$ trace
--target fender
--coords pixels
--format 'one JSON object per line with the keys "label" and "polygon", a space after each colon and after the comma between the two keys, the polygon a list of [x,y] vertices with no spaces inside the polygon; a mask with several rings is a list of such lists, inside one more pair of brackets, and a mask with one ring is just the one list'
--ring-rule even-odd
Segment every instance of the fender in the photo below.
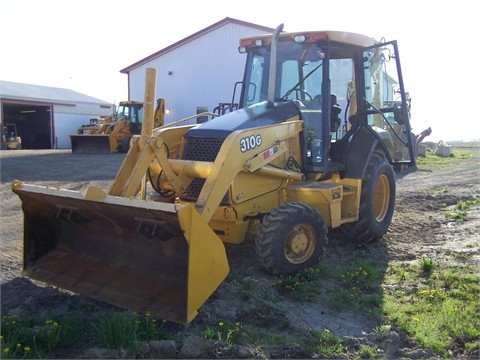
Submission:
{"label": "fender", "polygon": [[363,179],[365,172],[371,156],[374,150],[377,146],[379,142],[375,134],[368,128],[364,126],[360,126],[350,137],[345,163],[345,172],[344,177],[351,178]]}

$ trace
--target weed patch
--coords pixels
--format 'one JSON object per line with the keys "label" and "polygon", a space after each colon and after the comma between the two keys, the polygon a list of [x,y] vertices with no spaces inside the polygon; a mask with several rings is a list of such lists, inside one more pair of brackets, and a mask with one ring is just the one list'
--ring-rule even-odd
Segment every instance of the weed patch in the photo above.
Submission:
{"label": "weed patch", "polygon": [[320,279],[322,273],[319,267],[312,267],[301,271],[293,275],[279,277],[276,281],[273,282],[273,286],[282,294],[289,294],[297,300],[307,301],[311,300],[315,295],[319,294],[319,286],[318,282]]}
{"label": "weed patch", "polygon": [[324,329],[324,332],[312,331],[311,334],[317,341],[314,345],[313,349],[316,353],[329,356],[341,354],[343,350],[343,341],[338,337],[332,334],[328,329]]}
{"label": "weed patch", "polygon": [[468,211],[474,206],[480,204],[480,199],[470,199],[468,200],[460,200],[451,210],[447,210],[445,213],[446,218],[453,220],[457,222],[461,222],[465,221],[468,215]]}
{"label": "weed patch", "polygon": [[76,317],[59,320],[48,319],[43,321],[36,319],[23,320],[19,317],[9,313],[2,315],[1,332],[1,359],[34,359],[43,358],[56,349],[68,346],[77,340],[80,336],[84,327],[83,320]]}
{"label": "weed patch", "polygon": [[227,321],[220,321],[213,326],[209,326],[205,331],[204,337],[207,339],[212,339],[217,341],[220,343],[231,346],[238,342],[238,337],[239,339],[241,327],[240,322],[236,322],[232,324]]}
{"label": "weed patch", "polygon": [[93,324],[94,334],[108,349],[115,350],[124,350],[130,355],[134,355],[138,349],[139,342],[149,340],[163,340],[168,338],[166,331],[164,329],[165,321],[158,322],[156,319],[152,318],[150,313],[148,312],[142,316],[136,313],[120,311],[113,311],[106,314]]}
{"label": "weed patch", "polygon": [[[402,291],[393,291],[394,287],[386,289],[384,299],[384,313],[392,323],[398,326],[425,347],[430,347],[436,352],[443,355],[460,344],[464,347],[472,349],[479,346],[479,340],[480,316],[478,310],[478,300],[475,294],[479,294],[479,276],[475,275],[469,266],[454,266],[447,264],[431,264],[423,259],[418,266],[417,279],[412,278],[410,282],[403,285]],[[430,276],[424,277],[425,269],[429,270]],[[391,281],[395,276],[388,276]]]}

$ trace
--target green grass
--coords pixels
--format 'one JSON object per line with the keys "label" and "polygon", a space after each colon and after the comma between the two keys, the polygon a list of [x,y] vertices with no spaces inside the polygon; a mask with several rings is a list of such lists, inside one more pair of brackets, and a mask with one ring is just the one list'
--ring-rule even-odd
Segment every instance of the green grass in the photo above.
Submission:
{"label": "green grass", "polygon": [[342,339],[332,334],[328,329],[324,329],[324,332],[312,331],[311,334],[315,340],[313,343],[313,349],[315,353],[329,356],[340,355],[343,351],[343,343]]}
{"label": "green grass", "polygon": [[85,325],[82,319],[76,317],[70,318],[41,320],[39,319],[32,319],[24,320],[17,316],[9,313],[2,315],[1,328],[1,359],[37,359],[46,357],[55,350],[69,345],[76,341],[80,336]]}
{"label": "green grass", "polygon": [[[282,293],[299,301],[314,300],[324,302],[334,309],[341,311],[347,310],[372,315],[380,323],[372,331],[381,334],[389,331],[394,327],[404,331],[425,348],[432,348],[439,356],[447,356],[448,352],[457,350],[472,351],[480,346],[480,309],[478,297],[480,293],[480,278],[472,266],[440,263],[426,256],[411,263],[393,264],[387,267],[370,259],[360,258],[349,264],[332,265],[328,268],[324,265],[293,276],[279,278],[274,284]],[[341,341],[326,332],[312,334],[318,341],[309,346],[316,352],[328,355],[341,353]],[[366,346],[359,350],[359,356],[363,358],[376,357],[376,348]]]}
{"label": "green grass", "polygon": [[342,310],[365,311],[366,308],[369,313],[375,312],[382,303],[382,296],[379,285],[383,276],[383,272],[379,265],[372,261],[363,259],[357,261],[348,265],[340,265],[328,268],[322,264],[316,267],[304,270],[294,275],[279,277],[273,284],[279,292],[292,298],[299,301],[311,301],[320,300],[325,302],[331,307],[336,310]]}
{"label": "green grass", "polygon": [[318,280],[321,278],[322,272],[319,267],[311,267],[313,268],[308,268],[293,275],[285,276],[281,276],[272,284],[281,294],[288,294],[296,300],[311,301],[319,293]]}
{"label": "green grass", "polygon": [[445,166],[454,162],[460,161],[464,160],[469,159],[475,156],[478,156],[469,151],[463,150],[453,150],[452,154],[448,157],[444,157],[434,154],[433,150],[427,148],[426,152],[425,157],[421,156],[417,157],[417,166],[420,168],[424,168],[432,166],[436,167],[440,167]]}
{"label": "green grass", "polygon": [[417,272],[417,277],[409,279],[409,283],[404,285],[399,291],[395,291],[395,285],[398,279],[397,270],[390,267],[387,278],[387,283],[394,286],[387,287],[384,296],[383,312],[392,324],[402,329],[425,348],[430,347],[439,355],[447,355],[449,351],[463,346],[468,352],[479,347],[480,321],[478,296],[480,289],[479,282],[480,278],[472,267],[436,263],[432,266],[428,265],[429,278],[425,278],[425,259],[416,265],[412,264],[412,270]]}
{"label": "green grass", "polygon": [[461,222],[465,221],[468,216],[468,211],[473,207],[480,204],[480,199],[468,199],[466,200],[462,200],[458,201],[458,203],[450,209],[445,212],[446,219],[447,218],[453,220],[456,222]]}
{"label": "green grass", "polygon": [[429,258],[422,258],[420,261],[420,266],[422,270],[425,275],[430,275],[435,265],[433,260]]}
{"label": "green grass", "polygon": [[213,326],[208,326],[203,336],[207,339],[212,339],[217,341],[226,345],[233,345],[238,343],[238,339],[240,335],[241,326],[239,322],[231,323],[228,321],[219,321]]}
{"label": "green grass", "polygon": [[93,324],[94,332],[95,337],[101,341],[104,346],[112,350],[124,350],[130,355],[135,355],[140,342],[150,340],[163,340],[169,338],[164,328],[166,321],[158,321],[152,317],[149,312],[143,315],[122,311],[113,311],[105,314]]}
{"label": "green grass", "polygon": [[[1,359],[39,359],[48,357],[55,351],[71,345],[83,336],[86,328],[84,320],[79,317],[66,317],[58,319],[38,319],[34,318],[24,319],[12,314],[2,311],[1,332]],[[166,339],[167,335],[164,329],[165,322],[153,319],[149,313],[142,316],[122,311],[113,311],[102,316],[93,323],[93,329],[94,337],[106,347],[113,350],[124,350],[130,355],[135,355],[140,341]]]}
{"label": "green grass", "polygon": [[378,313],[378,309],[382,302],[382,297],[380,285],[383,277],[383,271],[380,264],[367,259],[360,259],[353,263],[333,269],[331,276],[335,279],[333,283],[328,285],[326,289],[326,301],[332,308],[340,311],[345,309],[352,310],[356,312],[366,312],[374,315]]}
{"label": "green grass", "polygon": [[372,359],[377,357],[377,350],[380,348],[377,346],[362,345],[360,346],[359,357],[362,359]]}

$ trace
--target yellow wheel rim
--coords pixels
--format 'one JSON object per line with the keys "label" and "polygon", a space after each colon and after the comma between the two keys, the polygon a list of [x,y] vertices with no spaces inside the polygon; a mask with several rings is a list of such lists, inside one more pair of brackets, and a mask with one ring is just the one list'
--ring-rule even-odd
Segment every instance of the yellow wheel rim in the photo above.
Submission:
{"label": "yellow wheel rim", "polygon": [[315,249],[316,243],[315,232],[311,226],[306,224],[301,224],[296,226],[290,231],[284,244],[284,251],[285,257],[289,262],[293,264],[297,264],[302,263],[309,259],[313,254]]}
{"label": "yellow wheel rim", "polygon": [[384,220],[387,214],[389,208],[390,200],[390,187],[388,178],[385,174],[381,174],[378,179],[374,189],[373,198],[373,214],[378,222],[380,222]]}

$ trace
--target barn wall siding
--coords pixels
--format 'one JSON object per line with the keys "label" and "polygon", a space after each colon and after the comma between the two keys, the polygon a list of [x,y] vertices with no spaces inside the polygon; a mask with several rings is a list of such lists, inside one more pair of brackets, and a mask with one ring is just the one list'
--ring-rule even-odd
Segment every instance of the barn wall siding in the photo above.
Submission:
{"label": "barn wall siding", "polygon": [[165,98],[166,108],[171,111],[166,116],[166,124],[195,114],[198,106],[206,106],[210,112],[221,102],[231,102],[235,83],[242,80],[245,55],[238,52],[239,39],[263,33],[257,29],[250,28],[239,24],[232,23],[225,25],[170,51],[139,66],[129,72],[129,92],[131,100],[143,101],[146,68],[153,68],[157,69],[156,90],[156,98]]}
{"label": "barn wall siding", "polygon": [[56,148],[61,149],[70,149],[71,147],[70,134],[76,134],[79,127],[84,124],[89,124],[91,116],[86,115],[74,114],[56,113],[54,117],[55,127]]}
{"label": "barn wall siding", "polygon": [[67,149],[71,148],[70,134],[76,134],[78,129],[81,125],[90,123],[90,119],[102,116],[110,116],[112,112],[110,109],[102,108],[97,104],[78,104],[74,106],[60,105],[54,105],[54,126],[55,146],[59,149]]}

